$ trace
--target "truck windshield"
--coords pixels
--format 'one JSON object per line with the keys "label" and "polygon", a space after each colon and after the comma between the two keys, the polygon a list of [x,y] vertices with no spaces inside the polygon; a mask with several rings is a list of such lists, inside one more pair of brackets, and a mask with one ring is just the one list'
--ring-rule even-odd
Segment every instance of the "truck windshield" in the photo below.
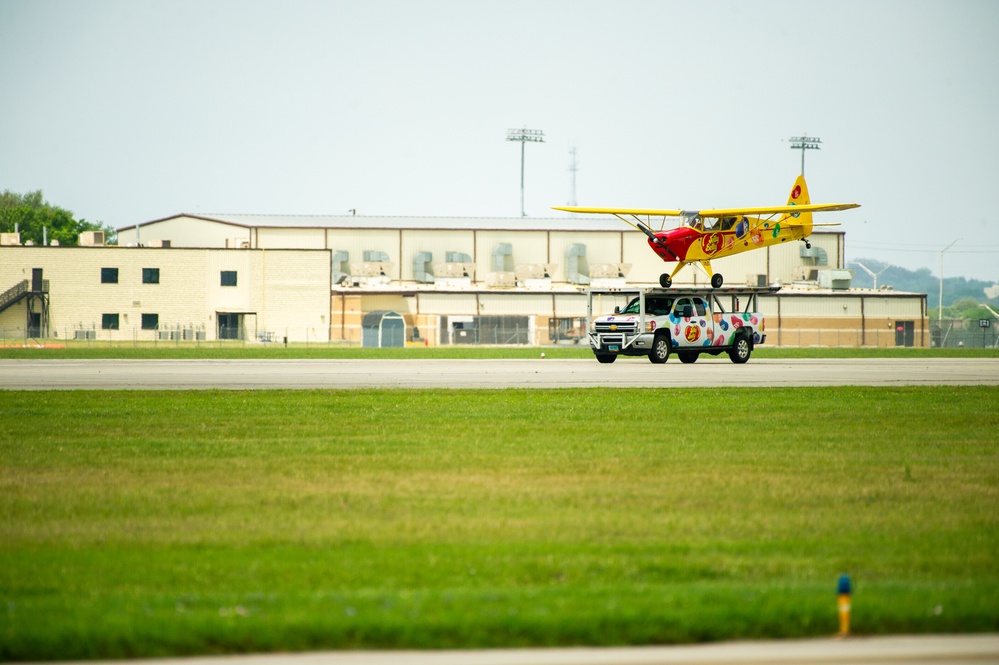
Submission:
{"label": "truck windshield", "polygon": [[636,297],[628,303],[628,305],[619,313],[626,314],[638,314],[640,311],[640,299]]}
{"label": "truck windshield", "polygon": [[[668,314],[672,308],[673,302],[673,298],[653,297],[646,298],[645,309],[645,313],[657,316]],[[635,298],[628,303],[628,305],[619,313],[624,314],[636,314],[640,313],[640,298]]]}

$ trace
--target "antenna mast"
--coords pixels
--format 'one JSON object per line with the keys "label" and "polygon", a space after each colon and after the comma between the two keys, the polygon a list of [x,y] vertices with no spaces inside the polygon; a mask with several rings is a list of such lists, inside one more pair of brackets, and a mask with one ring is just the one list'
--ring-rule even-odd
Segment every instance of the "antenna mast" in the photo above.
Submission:
{"label": "antenna mast", "polygon": [[570,159],[569,170],[571,174],[571,192],[570,199],[568,203],[569,206],[577,206],[576,187],[576,176],[578,169],[577,151],[575,144],[569,148]]}

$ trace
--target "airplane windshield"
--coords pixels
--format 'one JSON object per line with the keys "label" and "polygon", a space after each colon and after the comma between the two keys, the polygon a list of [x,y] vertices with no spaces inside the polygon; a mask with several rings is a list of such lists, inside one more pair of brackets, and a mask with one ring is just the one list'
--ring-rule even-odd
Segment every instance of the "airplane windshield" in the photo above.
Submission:
{"label": "airplane windshield", "polygon": [[703,228],[703,221],[699,214],[695,213],[683,213],[682,218],[682,226],[686,226],[700,230]]}

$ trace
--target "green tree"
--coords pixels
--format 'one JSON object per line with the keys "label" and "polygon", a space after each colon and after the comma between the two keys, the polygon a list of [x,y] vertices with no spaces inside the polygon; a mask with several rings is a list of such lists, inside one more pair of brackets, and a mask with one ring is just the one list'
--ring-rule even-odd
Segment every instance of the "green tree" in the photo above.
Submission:
{"label": "green tree", "polygon": [[944,315],[950,318],[961,319],[966,321],[973,322],[977,325],[977,321],[984,319],[992,319],[994,318],[990,312],[977,301],[973,298],[961,298],[952,305],[944,308]]}
{"label": "green tree", "polygon": [[72,212],[45,201],[41,190],[20,194],[5,189],[0,196],[0,232],[9,233],[18,228],[22,244],[31,241],[37,245],[42,245],[46,232],[49,241],[56,241],[61,245],[77,245],[80,233],[84,231],[96,230],[104,231],[106,240],[112,241],[116,234],[114,229],[99,222],[90,222],[84,219],[76,220]]}

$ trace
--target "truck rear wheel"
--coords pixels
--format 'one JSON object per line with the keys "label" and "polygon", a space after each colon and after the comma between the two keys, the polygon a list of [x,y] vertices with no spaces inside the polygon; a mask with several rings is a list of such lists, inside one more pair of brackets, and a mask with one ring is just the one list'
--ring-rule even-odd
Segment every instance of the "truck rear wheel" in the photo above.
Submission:
{"label": "truck rear wheel", "polygon": [[651,362],[657,364],[661,364],[666,362],[670,353],[670,340],[668,334],[660,334],[655,337],[648,357]]}
{"label": "truck rear wheel", "polygon": [[732,362],[738,364],[746,363],[749,359],[752,351],[752,345],[747,335],[741,334],[736,337],[733,348],[728,352]]}
{"label": "truck rear wheel", "polygon": [[616,354],[596,354],[596,358],[599,363],[612,363],[616,360],[617,356]]}

